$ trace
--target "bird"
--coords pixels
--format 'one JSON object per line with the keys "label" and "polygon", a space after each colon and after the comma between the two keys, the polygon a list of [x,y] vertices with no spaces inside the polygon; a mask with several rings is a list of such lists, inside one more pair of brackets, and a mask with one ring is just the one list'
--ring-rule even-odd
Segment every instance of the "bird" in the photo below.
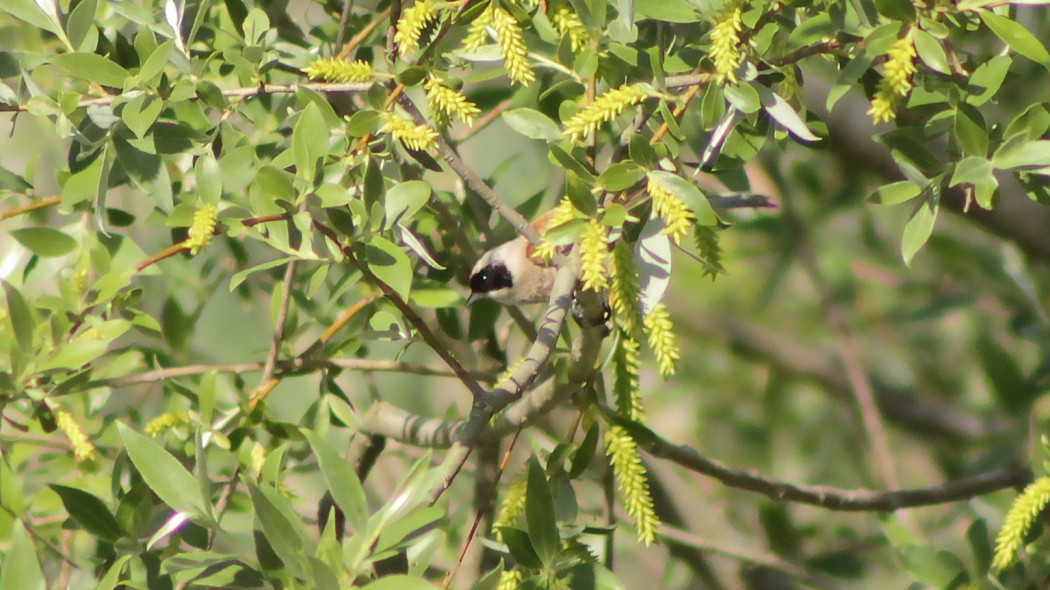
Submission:
{"label": "bird", "polygon": [[[506,305],[517,305],[548,302],[558,268],[552,264],[546,264],[534,257],[535,247],[522,235],[486,251],[472,269],[469,281],[471,292],[467,300],[468,305],[482,298],[487,298]],[[545,232],[555,210],[551,210],[538,218],[531,224],[541,235]]]}

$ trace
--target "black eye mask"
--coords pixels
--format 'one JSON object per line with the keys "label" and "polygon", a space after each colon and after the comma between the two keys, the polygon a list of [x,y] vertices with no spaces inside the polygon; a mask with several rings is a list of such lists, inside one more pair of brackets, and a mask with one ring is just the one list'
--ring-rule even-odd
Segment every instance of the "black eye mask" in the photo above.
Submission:
{"label": "black eye mask", "polygon": [[479,294],[490,293],[502,289],[512,287],[512,279],[509,270],[502,264],[495,264],[486,266],[470,277],[470,286],[472,293]]}

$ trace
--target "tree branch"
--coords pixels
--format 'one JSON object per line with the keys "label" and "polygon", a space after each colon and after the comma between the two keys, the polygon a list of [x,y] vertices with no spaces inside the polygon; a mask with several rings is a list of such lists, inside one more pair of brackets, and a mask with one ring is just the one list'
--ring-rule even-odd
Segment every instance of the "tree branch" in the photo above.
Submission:
{"label": "tree branch", "polygon": [[[735,469],[715,460],[703,456],[693,448],[683,445],[674,445],[650,431],[643,437],[639,437],[639,446],[655,457],[666,459],[688,469],[718,480],[728,487],[760,493],[774,500],[795,502],[817,506],[834,511],[867,512],[893,512],[901,509],[947,503],[971,498],[1002,489],[1022,487],[1031,481],[1032,475],[1027,468],[1019,467],[999,468],[956,480],[922,488],[887,491],[876,491],[861,489],[849,490],[825,486],[798,485],[772,479],[752,472]],[[611,408],[601,407],[604,414],[616,415]]]}
{"label": "tree branch", "polygon": [[[457,176],[461,178],[468,188],[477,194],[534,246],[540,245],[541,239],[539,234],[523,216],[503,201],[487,183],[475,172],[465,162],[443,136],[439,135],[437,141],[439,155],[444,160]],[[401,105],[416,121],[425,121],[424,117],[412,101],[402,94],[399,99]]]}
{"label": "tree branch", "polygon": [[[342,83],[314,82],[289,85],[264,85],[229,89],[221,91],[222,96],[229,98],[247,98],[272,94],[295,94],[301,87],[323,93],[335,93],[362,92],[368,90],[373,84],[372,82],[354,83]],[[121,95],[108,95],[106,96],[83,100],[76,105],[79,110],[94,106],[106,106],[110,105],[122,97]],[[29,112],[29,105],[25,104],[17,105],[0,105],[0,113],[11,112]],[[195,100],[197,96],[191,96],[189,100]]]}
{"label": "tree branch", "polygon": [[420,316],[401,297],[392,287],[377,277],[366,264],[361,264],[350,247],[343,244],[334,230],[314,219],[313,225],[323,234],[347,257],[348,261],[372,283],[377,286],[414,327],[424,340],[445,362],[472,394],[475,400],[485,395],[485,391],[448,349],[437,338]]}

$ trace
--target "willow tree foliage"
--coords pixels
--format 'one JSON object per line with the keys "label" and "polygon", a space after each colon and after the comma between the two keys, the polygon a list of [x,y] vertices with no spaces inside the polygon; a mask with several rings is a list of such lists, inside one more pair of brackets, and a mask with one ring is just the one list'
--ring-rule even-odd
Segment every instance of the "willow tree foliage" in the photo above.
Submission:
{"label": "willow tree foliage", "polygon": [[[0,146],[0,416],[0,587],[416,587],[587,588],[805,585],[1021,587],[1044,579],[1050,564],[1038,517],[1050,500],[1038,440],[1048,417],[1039,400],[1049,375],[1050,137],[1050,15],[1039,0],[800,0],[340,0],[298,2],[226,0],[5,0],[0,3],[0,108],[7,137]],[[548,303],[518,308],[483,300],[465,307],[471,269],[484,250],[522,235],[526,261],[558,269]]]}

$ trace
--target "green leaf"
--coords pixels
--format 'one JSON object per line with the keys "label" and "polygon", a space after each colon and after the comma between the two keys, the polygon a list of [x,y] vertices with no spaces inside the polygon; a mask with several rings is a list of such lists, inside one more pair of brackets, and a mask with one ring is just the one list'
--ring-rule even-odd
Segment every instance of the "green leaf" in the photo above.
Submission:
{"label": "green leaf", "polygon": [[976,106],[980,106],[996,95],[1003,83],[1008,73],[1013,60],[1010,56],[1000,55],[992,58],[978,66],[968,80],[966,103]]}
{"label": "green leaf", "polygon": [[922,188],[918,185],[910,181],[900,181],[884,185],[877,189],[869,198],[870,202],[886,205],[892,205],[905,202],[921,194]]}
{"label": "green leaf", "polygon": [[913,20],[915,15],[915,8],[910,0],[875,0],[875,6],[879,13],[888,18],[894,20],[909,22]]}
{"label": "green leaf", "polygon": [[88,166],[72,174],[62,186],[62,209],[73,209],[81,202],[98,199],[99,195],[108,187],[108,172],[106,164],[106,151],[105,147]]}
{"label": "green leaf", "polygon": [[55,484],[49,484],[50,488],[58,494],[67,512],[83,529],[96,536],[108,541],[114,542],[124,536],[124,532],[105,503],[95,496],[85,491],[78,489]]}
{"label": "green leaf", "polygon": [[84,335],[56,349],[55,354],[39,367],[38,371],[47,371],[57,369],[64,369],[69,370],[78,369],[102,356],[108,349],[108,342]]}
{"label": "green leaf", "polygon": [[918,252],[928,239],[932,232],[939,208],[939,199],[931,195],[916,208],[904,229],[902,241],[902,256],[905,263],[909,267],[914,255]]}
{"label": "green leaf", "polygon": [[433,528],[445,515],[445,510],[431,505],[414,511],[404,517],[384,526],[375,545],[376,552],[388,551],[405,545],[406,538],[411,542],[411,537],[416,537]]}
{"label": "green leaf", "polygon": [[41,9],[41,5],[31,0],[4,0],[0,5],[0,11],[6,12],[17,18],[38,28],[59,35],[60,27],[56,18],[51,17]]}
{"label": "green leaf", "polygon": [[318,461],[319,466],[334,500],[346,516],[354,531],[360,532],[365,529],[368,519],[368,508],[365,493],[357,475],[344,458],[339,455],[325,440],[313,431],[304,428],[299,431],[305,436]]}
{"label": "green leaf", "polygon": [[384,201],[385,213],[384,229],[389,230],[394,224],[408,221],[426,204],[433,192],[430,184],[420,179],[399,183],[387,191]]}
{"label": "green leaf", "polygon": [[153,79],[162,73],[169,60],[174,43],[172,40],[167,40],[156,47],[142,65],[136,75],[137,79],[142,83],[151,83]]}
{"label": "green leaf", "polygon": [[24,509],[24,500],[20,482],[18,476],[14,473],[9,464],[6,457],[0,455],[0,507],[13,516],[20,516]]}
{"label": "green leaf", "polygon": [[934,38],[931,34],[921,29],[917,28],[913,30],[913,39],[917,54],[922,61],[933,70],[946,75],[951,75],[952,71],[945,51],[938,40]]}
{"label": "green leaf", "polygon": [[434,586],[424,578],[415,576],[405,575],[389,575],[381,578],[365,586],[363,590],[433,590]]}
{"label": "green leaf", "polygon": [[583,440],[572,456],[571,467],[569,473],[570,479],[574,479],[580,476],[585,472],[596,452],[599,435],[597,423],[594,423],[588,430]]}
{"label": "green leaf", "polygon": [[127,554],[117,559],[107,571],[105,575],[100,579],[98,584],[94,590],[114,590],[116,587],[127,564],[131,559],[133,555]]}
{"label": "green leaf", "polygon": [[553,120],[542,113],[530,108],[520,108],[506,111],[502,115],[504,122],[515,131],[531,139],[538,139],[552,141],[559,141],[562,137],[560,128]]}
{"label": "green leaf", "polygon": [[645,174],[644,170],[632,161],[623,161],[610,166],[598,177],[598,185],[606,191],[615,192],[626,190],[634,186],[644,178]]}
{"label": "green leaf", "polygon": [[571,170],[588,182],[595,182],[596,178],[591,171],[571,154],[556,144],[551,143],[549,146],[549,160],[567,170]]}
{"label": "green leaf", "polygon": [[723,89],[724,96],[727,100],[740,111],[748,114],[756,112],[762,107],[762,99],[757,89],[749,83],[740,83],[727,85]]}
{"label": "green leaf", "polygon": [[307,570],[306,561],[307,537],[300,520],[286,500],[271,486],[242,476],[242,481],[249,491],[256,516],[271,547],[287,568],[297,576],[305,577]]}
{"label": "green leaf", "polygon": [[[172,191],[172,183],[163,160],[160,156],[144,152],[133,146],[128,142],[119,138],[114,141],[117,162],[132,180],[135,185],[152,198],[158,208],[165,212],[171,212],[175,206]],[[67,201],[64,190],[63,199],[63,205]],[[153,135],[146,135],[147,139]],[[97,190],[102,190],[100,185]]]}
{"label": "green leaf", "polygon": [[598,203],[596,197],[591,191],[591,185],[582,179],[578,175],[571,171],[566,171],[565,191],[575,209],[587,216],[590,217],[596,214],[598,210]]}
{"label": "green leaf", "polygon": [[757,85],[757,91],[761,99],[761,103],[765,110],[773,119],[798,138],[805,141],[819,141],[820,137],[812,132],[801,117],[787,101],[764,86]]}
{"label": "green leaf", "polygon": [[1050,166],[1050,140],[1043,140],[1027,141],[1025,137],[1019,135],[1012,138],[1003,143],[996,151],[992,158],[992,162],[995,167],[1001,169],[1024,168],[1031,167],[1038,168]]}
{"label": "green leaf", "polygon": [[9,316],[18,346],[22,351],[29,352],[33,351],[33,337],[35,329],[35,320],[30,309],[18,289],[6,281],[0,280],[3,284],[6,296]]}
{"label": "green leaf", "polygon": [[78,244],[75,239],[57,230],[47,227],[30,227],[11,231],[10,235],[36,255],[42,257],[56,257],[65,255],[75,250]]}
{"label": "green leaf", "polygon": [[982,20],[994,34],[1016,52],[1032,60],[1050,68],[1050,54],[1039,39],[1018,22],[983,9],[978,11]]}
{"label": "green leaf", "polygon": [[122,89],[125,81],[130,75],[128,71],[118,64],[97,54],[77,52],[57,55],[50,59],[51,63],[65,70],[76,77],[110,87]]}
{"label": "green leaf", "polygon": [[967,539],[973,555],[975,569],[978,576],[985,576],[991,567],[994,551],[990,541],[991,537],[989,533],[988,525],[984,518],[976,518],[968,528],[966,534]]}
{"label": "green leaf", "polygon": [[550,564],[560,549],[560,542],[552,494],[544,471],[534,456],[529,463],[525,512],[529,535],[532,545],[543,564]]}
{"label": "green leaf", "polygon": [[512,527],[501,527],[499,530],[508,549],[515,561],[520,565],[527,568],[538,569],[544,567],[544,563],[540,559],[530,539],[529,534],[522,530]]}
{"label": "green leaf", "polygon": [[131,100],[123,106],[120,115],[125,124],[139,139],[143,138],[157,119],[164,106],[163,101],[154,96],[143,94]]}
{"label": "green leaf", "polygon": [[381,281],[388,285],[403,299],[407,301],[413,278],[413,269],[410,259],[400,247],[386,239],[379,236],[373,236],[365,247],[365,261],[369,269]]}
{"label": "green leaf", "polygon": [[194,166],[196,181],[196,191],[200,204],[217,204],[221,198],[223,187],[223,176],[220,168],[212,152],[210,150],[198,158]]}
{"label": "green leaf", "polygon": [[676,23],[694,23],[700,20],[699,13],[693,5],[685,0],[635,0],[634,4],[635,16],[635,22],[647,19]]}
{"label": "green leaf", "polygon": [[130,459],[147,484],[159,498],[174,510],[194,516],[200,517],[210,513],[205,499],[201,497],[196,479],[183,465],[162,447],[151,439],[135,431],[130,427],[118,421],[118,431]]}
{"label": "green leaf", "polygon": [[9,544],[4,556],[3,566],[0,570],[0,590],[44,590],[46,581],[36,555],[36,551],[26,532],[25,528],[20,520],[16,520],[10,534]]}
{"label": "green leaf", "polygon": [[967,155],[983,157],[987,155],[989,140],[988,133],[981,114],[974,106],[961,102],[956,108],[954,122],[954,134],[959,144]]}
{"label": "green leaf", "polygon": [[302,111],[294,127],[292,142],[298,176],[312,182],[317,172],[319,160],[323,159],[328,153],[329,130],[318,106],[311,102]]}
{"label": "green leaf", "polygon": [[373,133],[378,129],[381,122],[379,112],[372,110],[364,110],[356,113],[349,118],[346,125],[345,131],[349,137],[361,137],[365,135]]}
{"label": "green leaf", "polygon": [[962,184],[973,185],[975,198],[979,206],[987,210],[992,209],[992,203],[995,192],[998,187],[998,181],[995,177],[993,163],[984,157],[969,156],[957,163],[950,182],[948,186],[956,186]]}
{"label": "green leaf", "polygon": [[81,48],[83,44],[94,24],[95,17],[97,10],[97,0],[83,0],[71,11],[67,20],[67,33],[73,48],[91,51],[95,47]]}

